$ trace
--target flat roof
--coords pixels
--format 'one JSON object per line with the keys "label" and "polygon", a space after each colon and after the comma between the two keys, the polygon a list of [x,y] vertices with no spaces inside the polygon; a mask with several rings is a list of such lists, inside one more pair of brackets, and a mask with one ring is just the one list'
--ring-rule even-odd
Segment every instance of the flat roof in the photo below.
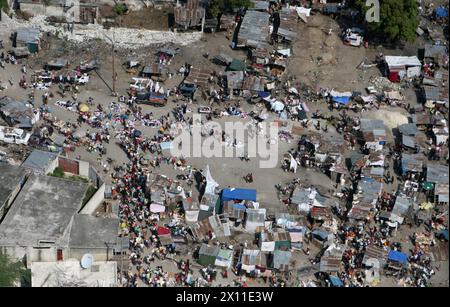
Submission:
{"label": "flat roof", "polygon": [[116,243],[118,235],[119,225],[119,219],[115,218],[99,218],[82,214],[78,214],[74,218],[70,234],[69,248],[101,248],[108,249],[107,243]]}
{"label": "flat roof", "polygon": [[43,171],[47,169],[52,162],[58,157],[58,154],[53,153],[34,149],[28,157],[23,163],[22,166],[28,168],[35,170]]}
{"label": "flat roof", "polygon": [[18,185],[20,185],[28,173],[26,169],[17,166],[13,166],[8,164],[0,163],[0,208],[5,201],[9,198],[12,191],[15,190]]}
{"label": "flat roof", "polygon": [[61,239],[72,218],[81,208],[83,199],[88,188],[88,184],[66,180],[49,176],[41,176],[32,174],[15,200],[5,218],[0,225],[0,246],[18,245],[23,246],[37,246],[40,240],[60,242]]}

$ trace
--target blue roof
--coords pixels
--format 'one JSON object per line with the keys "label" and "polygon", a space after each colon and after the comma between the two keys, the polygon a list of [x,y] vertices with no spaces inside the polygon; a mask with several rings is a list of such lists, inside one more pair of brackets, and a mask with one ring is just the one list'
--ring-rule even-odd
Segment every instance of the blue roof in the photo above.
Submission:
{"label": "blue roof", "polygon": [[224,189],[222,192],[222,201],[237,200],[245,200],[256,201],[256,190],[252,189]]}
{"label": "blue roof", "polygon": [[388,259],[394,261],[399,262],[403,264],[407,264],[408,262],[408,258],[406,254],[404,253],[393,250],[390,250],[388,254]]}
{"label": "blue roof", "polygon": [[343,287],[343,282],[337,277],[332,275],[330,276],[329,276],[331,284],[336,287]]}
{"label": "blue roof", "polygon": [[435,13],[436,17],[441,18],[449,17],[448,16],[448,11],[445,7],[441,6],[440,6],[435,9]]}
{"label": "blue roof", "polygon": [[348,96],[333,96],[332,98],[334,102],[335,102],[346,105],[347,104],[350,102],[350,97]]}

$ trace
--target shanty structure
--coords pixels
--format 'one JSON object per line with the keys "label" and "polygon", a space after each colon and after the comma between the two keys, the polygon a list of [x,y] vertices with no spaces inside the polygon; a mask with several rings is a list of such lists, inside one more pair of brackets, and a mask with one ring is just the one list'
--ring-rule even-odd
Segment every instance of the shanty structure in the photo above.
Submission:
{"label": "shanty structure", "polygon": [[17,48],[18,47],[26,47],[30,53],[35,53],[39,51],[41,47],[42,34],[40,30],[36,28],[18,28],[13,37],[13,47]]}
{"label": "shanty structure", "polygon": [[238,31],[237,47],[243,46],[251,47],[255,48],[267,46],[267,38],[269,35],[269,14],[266,12],[262,12],[251,10],[247,11],[244,17],[240,26],[235,29]]}
{"label": "shanty structure", "polygon": [[398,82],[403,79],[407,77],[408,78],[418,77],[421,73],[421,69],[422,65],[419,59],[415,56],[385,56],[386,69],[386,73],[390,81],[394,82]]}
{"label": "shanty structure", "polygon": [[204,21],[205,15],[205,8],[200,5],[200,0],[188,0],[185,6],[176,6],[174,10],[175,20],[175,24],[183,27],[187,29],[193,27],[201,26]]}

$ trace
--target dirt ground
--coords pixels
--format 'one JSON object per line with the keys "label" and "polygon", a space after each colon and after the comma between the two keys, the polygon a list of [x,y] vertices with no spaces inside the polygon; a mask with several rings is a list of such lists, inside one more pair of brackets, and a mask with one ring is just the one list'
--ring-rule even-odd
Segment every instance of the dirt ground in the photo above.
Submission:
{"label": "dirt ground", "polygon": [[[379,69],[357,70],[356,66],[365,58],[373,60],[377,53],[415,55],[413,46],[400,50],[387,50],[380,47],[368,49],[344,46],[339,37],[339,27],[335,21],[325,16],[317,15],[309,19],[307,24],[302,23],[298,25],[298,39],[293,46],[293,55],[290,59],[287,74],[296,76],[297,83],[315,87],[332,88],[338,91],[363,91],[369,84],[370,76],[380,76]],[[287,211],[278,199],[274,185],[287,182],[295,178],[301,178],[301,182],[334,190],[333,183],[327,176],[312,170],[301,170],[296,174],[283,172],[279,166],[273,169],[262,169],[258,167],[258,159],[253,159],[249,162],[244,162],[237,158],[190,158],[188,163],[197,168],[202,169],[209,165],[213,178],[223,187],[244,187],[257,189],[260,204],[271,212]],[[92,74],[91,81],[77,98],[81,101],[93,96],[95,103],[107,107],[110,101],[117,101],[111,96],[112,72],[112,60],[110,47],[100,42],[88,42],[89,48],[82,46],[75,47],[52,41],[50,46],[36,57],[29,60],[29,65],[38,70],[49,58],[61,56],[68,57],[74,62],[84,59],[98,58],[102,64],[98,74]],[[193,45],[185,47],[175,57],[169,66],[169,70],[174,73],[187,61],[195,67],[205,67],[222,72],[224,68],[213,64],[202,54],[209,53],[210,58],[214,55],[223,52],[240,59],[245,59],[246,55],[243,51],[234,51],[229,48],[230,41],[225,38],[225,33],[204,34],[204,39]],[[118,75],[117,90],[119,94],[125,94],[132,76],[120,66],[130,56],[138,56],[143,63],[154,62],[157,46],[143,50],[117,50],[115,57],[115,67]],[[165,21],[166,15],[159,12],[133,12],[124,17],[123,23],[130,27],[140,27],[163,30],[167,28]],[[393,128],[405,121],[406,111],[398,107],[366,112],[367,117],[384,119],[388,128]],[[90,153],[81,147],[70,153],[70,157],[77,157],[90,162],[101,172],[101,160],[97,154]],[[437,272],[432,281],[436,285],[448,284],[448,261],[436,264]],[[107,145],[107,156],[113,158],[117,164],[128,162],[126,155],[113,141]],[[73,113],[53,105],[61,97],[56,97],[50,103],[54,115],[60,119],[75,122],[76,118]],[[3,81],[11,77],[17,81],[21,78],[20,65],[13,66],[8,65],[5,70],[0,70]],[[29,92],[20,88],[16,82],[14,86],[0,93],[0,96],[9,95],[19,99],[26,99]],[[142,105],[144,112],[152,112],[157,117],[168,113],[177,103],[169,102],[166,107],[158,108]],[[309,265],[308,257],[301,252],[294,252],[297,268]],[[160,169],[154,170],[173,178],[181,172],[163,164]],[[410,230],[402,228],[398,235],[398,240],[408,245]],[[294,146],[295,142],[291,144],[280,142],[278,162],[286,151]],[[164,88],[177,87],[182,77],[176,76],[164,83]],[[408,90],[404,93],[413,106],[417,102],[414,90]],[[399,286],[391,279],[382,277],[381,286]],[[150,137],[157,133],[156,129],[140,127],[146,136]],[[242,177],[252,171],[255,179],[253,183],[245,183]],[[326,103],[318,101],[316,105],[309,105],[311,110],[319,109],[326,110]],[[166,260],[161,262],[166,270],[174,269],[173,262]],[[243,108],[249,111],[259,109],[255,106],[244,103]],[[251,236],[245,234],[239,241],[251,240]],[[331,127],[327,133],[332,138],[336,133]],[[42,102],[38,91],[36,105],[40,106]],[[318,250],[311,246],[311,256]],[[111,178],[105,173],[105,178],[108,182]],[[269,121],[276,118],[272,113]],[[312,276],[305,276],[302,280],[306,280]],[[218,284],[227,282],[219,279]],[[230,118],[220,120],[221,124]],[[394,137],[389,133],[390,142]],[[327,34],[331,27],[332,35]],[[189,106],[195,110],[197,105]],[[415,51],[420,43],[416,42]]]}
{"label": "dirt ground", "polygon": [[173,7],[165,6],[167,7],[144,8],[140,10],[136,11],[131,11],[127,14],[119,18],[119,22],[120,26],[130,28],[156,30],[169,30],[169,14],[173,14]]}

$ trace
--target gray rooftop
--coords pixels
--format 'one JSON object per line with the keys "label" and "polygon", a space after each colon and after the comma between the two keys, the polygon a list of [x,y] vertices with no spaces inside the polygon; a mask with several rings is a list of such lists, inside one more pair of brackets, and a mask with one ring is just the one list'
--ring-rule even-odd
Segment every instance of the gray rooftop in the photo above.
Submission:
{"label": "gray rooftop", "polygon": [[82,214],[74,216],[74,218],[70,234],[69,248],[107,248],[107,243],[116,243],[119,227],[119,219],[111,218],[99,218]]}
{"label": "gray rooftop", "polygon": [[266,12],[252,11],[247,11],[243,19],[241,26],[239,30],[238,38],[246,41],[246,45],[250,44],[255,45],[266,44],[266,36],[268,35],[269,25],[269,16]]}
{"label": "gray rooftop", "polygon": [[13,190],[23,182],[28,172],[23,168],[2,163],[0,163],[0,208],[4,203],[10,196]]}
{"label": "gray rooftop", "polygon": [[410,136],[414,136],[418,134],[419,134],[419,129],[418,129],[416,124],[414,123],[406,123],[408,124],[403,124],[398,126],[399,132],[404,135]]}
{"label": "gray rooftop", "polygon": [[426,181],[435,183],[439,183],[448,184],[449,182],[449,170],[447,166],[443,165],[429,164],[427,167],[427,176]]}
{"label": "gray rooftop", "polygon": [[360,122],[361,128],[361,129],[363,132],[368,131],[366,132],[375,131],[384,131],[385,129],[383,120],[367,119],[362,118]]}
{"label": "gray rooftop", "polygon": [[59,155],[54,153],[38,150],[35,149],[30,155],[23,163],[22,165],[23,167],[31,169],[35,171],[42,172],[46,170],[50,165],[58,156]]}
{"label": "gray rooftop", "polygon": [[60,242],[66,229],[70,223],[73,216],[81,208],[83,199],[89,185],[83,183],[71,181],[48,176],[40,176],[32,174],[11,207],[5,218],[0,226],[0,246],[5,245],[37,246],[40,240]]}

